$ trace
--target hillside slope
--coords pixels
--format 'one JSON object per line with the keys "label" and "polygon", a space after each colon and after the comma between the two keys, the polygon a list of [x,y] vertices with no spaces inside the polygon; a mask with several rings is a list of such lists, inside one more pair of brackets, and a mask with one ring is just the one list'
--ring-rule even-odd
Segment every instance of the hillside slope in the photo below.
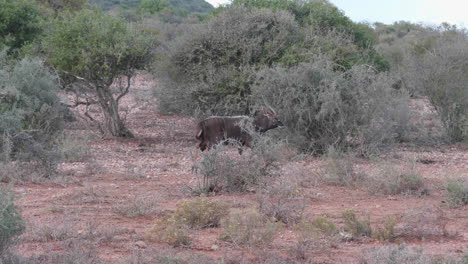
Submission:
{"label": "hillside slope", "polygon": [[[181,9],[189,12],[206,13],[213,9],[213,6],[207,2],[203,0],[166,0],[173,8],[177,9]],[[142,0],[89,0],[89,4],[94,4],[100,7],[104,10],[109,10],[113,8],[119,7],[126,8],[133,8],[139,5]]]}

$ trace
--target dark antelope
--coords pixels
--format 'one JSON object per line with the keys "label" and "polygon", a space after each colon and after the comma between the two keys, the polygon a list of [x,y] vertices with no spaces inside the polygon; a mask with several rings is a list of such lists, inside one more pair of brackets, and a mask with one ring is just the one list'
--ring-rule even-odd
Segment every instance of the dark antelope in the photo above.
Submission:
{"label": "dark antelope", "polygon": [[[218,143],[223,141],[234,140],[238,142],[243,146],[252,147],[252,136],[246,131],[242,127],[241,123],[249,121],[249,116],[212,116],[198,123],[197,128],[196,139],[201,141],[198,146],[201,151],[208,150]],[[263,133],[271,129],[283,126],[282,122],[277,118],[274,111],[269,112],[265,110],[257,111],[252,121],[252,124],[256,132]],[[239,148],[239,153],[242,154],[242,148]]]}

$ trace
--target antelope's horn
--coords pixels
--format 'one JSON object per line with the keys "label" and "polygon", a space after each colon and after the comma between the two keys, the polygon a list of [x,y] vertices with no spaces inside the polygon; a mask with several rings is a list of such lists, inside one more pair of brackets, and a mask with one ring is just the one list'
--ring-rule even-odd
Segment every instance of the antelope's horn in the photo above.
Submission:
{"label": "antelope's horn", "polygon": [[263,101],[264,103],[275,116],[276,116],[276,112],[267,102],[263,96]]}

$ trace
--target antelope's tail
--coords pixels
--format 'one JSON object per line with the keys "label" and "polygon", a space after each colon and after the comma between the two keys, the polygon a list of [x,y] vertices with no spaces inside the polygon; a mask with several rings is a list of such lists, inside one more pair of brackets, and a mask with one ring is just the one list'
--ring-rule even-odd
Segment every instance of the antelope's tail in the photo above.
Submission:
{"label": "antelope's tail", "polygon": [[203,126],[201,122],[197,125],[197,128],[196,132],[197,130],[195,137],[198,140],[202,140],[203,138]]}

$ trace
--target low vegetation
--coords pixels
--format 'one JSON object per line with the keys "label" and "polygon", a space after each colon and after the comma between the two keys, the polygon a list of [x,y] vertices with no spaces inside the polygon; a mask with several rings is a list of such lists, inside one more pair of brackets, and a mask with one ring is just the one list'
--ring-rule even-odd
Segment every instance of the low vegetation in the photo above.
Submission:
{"label": "low vegetation", "polygon": [[422,194],[428,193],[424,186],[424,182],[416,168],[414,162],[410,162],[406,164],[401,168],[395,166],[388,163],[383,162],[378,166],[378,170],[370,173],[367,178],[367,187],[370,193],[375,194],[393,195],[414,194],[418,192]]}
{"label": "low vegetation", "polygon": [[254,131],[250,130],[253,137],[253,148],[249,151],[244,152],[242,155],[235,157],[229,154],[229,146],[225,146],[225,143],[231,143],[236,146],[238,142],[220,142],[210,150],[203,153],[202,160],[191,169],[199,175],[197,190],[196,188],[195,193],[205,193],[226,191],[227,192],[244,192],[248,190],[262,185],[278,176],[279,170],[279,163],[285,159],[285,155],[282,150],[284,146],[283,142],[279,142],[270,137],[261,135]]}
{"label": "low vegetation", "polygon": [[468,183],[466,182],[458,181],[454,180],[450,180],[447,184],[446,189],[448,200],[449,205],[453,207],[460,207],[466,205],[468,205]]}
{"label": "low vegetation", "polygon": [[260,247],[269,245],[275,237],[281,225],[273,221],[268,217],[260,213],[254,209],[235,210],[233,209],[226,218],[223,219],[221,223],[222,231],[219,238],[224,241],[230,242],[239,246],[251,246]]}
{"label": "low vegetation", "polygon": [[196,198],[198,199],[185,201],[179,204],[173,216],[174,220],[179,223],[183,223],[193,229],[197,229],[214,227],[218,227],[222,218],[228,214],[229,210],[229,206],[225,203],[205,198]]}
{"label": "low vegetation", "polygon": [[370,219],[364,220],[359,219],[359,218],[353,210],[347,210],[343,212],[342,213],[342,217],[344,221],[344,223],[343,230],[351,234],[352,238],[355,239],[359,239],[367,237],[371,237],[373,231],[370,224]]}
{"label": "low vegetation", "polygon": [[14,202],[14,197],[12,193],[2,187],[0,187],[0,246],[0,256],[2,256],[5,251],[9,246],[13,244],[15,238],[21,234],[25,230],[25,225],[19,209]]}

